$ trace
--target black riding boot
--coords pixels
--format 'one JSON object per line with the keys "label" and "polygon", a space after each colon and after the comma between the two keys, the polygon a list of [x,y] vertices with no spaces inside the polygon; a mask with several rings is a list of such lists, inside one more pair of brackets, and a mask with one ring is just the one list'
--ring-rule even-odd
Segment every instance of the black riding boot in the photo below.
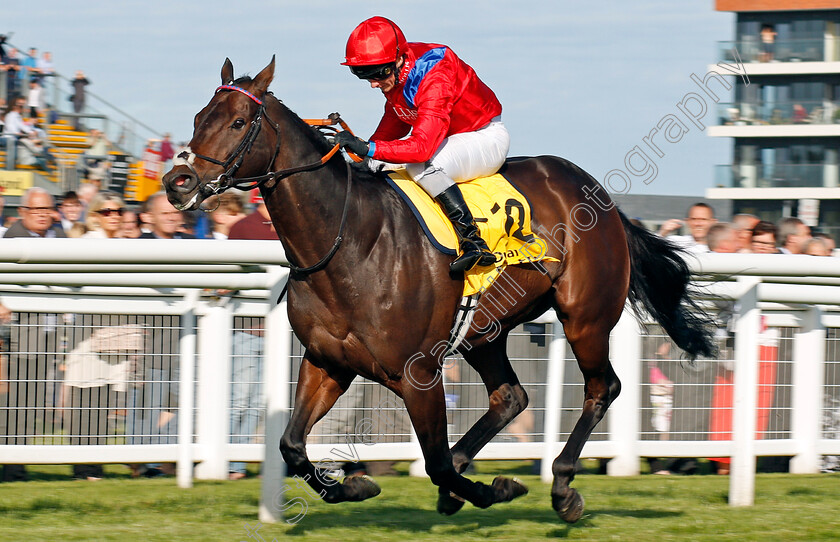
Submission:
{"label": "black riding boot", "polygon": [[486,243],[480,236],[478,228],[457,184],[451,186],[435,197],[454,226],[458,236],[462,254],[450,266],[451,271],[455,273],[461,273],[469,270],[476,266],[489,266],[494,264],[496,259]]}

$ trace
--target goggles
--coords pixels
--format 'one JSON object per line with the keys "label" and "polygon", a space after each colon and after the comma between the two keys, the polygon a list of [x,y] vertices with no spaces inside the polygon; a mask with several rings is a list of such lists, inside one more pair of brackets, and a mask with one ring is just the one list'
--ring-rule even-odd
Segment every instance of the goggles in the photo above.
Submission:
{"label": "goggles", "polygon": [[350,66],[351,72],[359,78],[365,80],[380,81],[386,79],[390,76],[395,73],[396,69],[395,63],[384,64],[369,66]]}

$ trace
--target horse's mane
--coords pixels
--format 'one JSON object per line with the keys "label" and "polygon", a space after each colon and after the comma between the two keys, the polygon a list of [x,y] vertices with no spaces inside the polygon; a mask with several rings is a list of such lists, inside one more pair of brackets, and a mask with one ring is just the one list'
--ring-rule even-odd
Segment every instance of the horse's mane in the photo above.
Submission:
{"label": "horse's mane", "polygon": [[[322,131],[308,124],[270,91],[266,94],[276,101],[287,120],[300,130],[293,130],[294,135],[305,137],[314,144],[319,153],[325,154],[331,150],[333,145]],[[375,173],[364,163],[351,163],[355,185],[362,190],[370,190],[386,197],[382,199],[392,201],[395,206],[402,206],[400,198],[394,191],[386,189],[387,185],[382,177],[383,173]],[[243,75],[233,81],[234,85],[241,86],[250,84],[253,80],[251,76]],[[338,155],[334,160],[343,160],[342,156]]]}
{"label": "horse's mane", "polygon": [[[283,101],[278,98],[269,90],[265,96],[270,96],[275,99],[286,116],[289,120],[300,128],[299,132],[316,145],[316,149],[324,154],[330,150],[332,146],[325,136],[320,131],[304,122],[301,118],[285,105]],[[243,86],[253,82],[253,78],[248,75],[243,75],[234,80],[232,84],[238,86]]]}

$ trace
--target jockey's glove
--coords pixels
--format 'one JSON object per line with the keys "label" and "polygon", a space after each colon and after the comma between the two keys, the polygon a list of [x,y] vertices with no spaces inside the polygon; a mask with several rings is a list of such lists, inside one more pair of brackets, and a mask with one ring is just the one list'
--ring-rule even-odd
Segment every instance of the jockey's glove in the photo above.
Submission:
{"label": "jockey's glove", "polygon": [[340,147],[353,153],[360,157],[366,157],[370,148],[369,142],[355,136],[348,131],[341,131],[336,134],[334,140]]}

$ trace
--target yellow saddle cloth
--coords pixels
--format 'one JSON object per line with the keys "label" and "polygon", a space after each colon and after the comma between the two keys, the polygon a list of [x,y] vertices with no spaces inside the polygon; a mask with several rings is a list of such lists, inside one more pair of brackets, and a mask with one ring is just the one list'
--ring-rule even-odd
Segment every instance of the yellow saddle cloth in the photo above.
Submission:
{"label": "yellow saddle cloth", "polygon": [[[555,258],[545,256],[547,247],[544,241],[531,232],[531,211],[529,201],[501,173],[458,184],[479,228],[482,237],[498,258],[495,266],[477,267],[465,274],[464,297],[481,293],[492,284],[507,265],[544,261],[560,261]],[[453,225],[436,202],[401,169],[386,176],[390,185],[397,191],[410,207],[430,241],[442,252],[453,256],[459,253],[458,240]]]}

